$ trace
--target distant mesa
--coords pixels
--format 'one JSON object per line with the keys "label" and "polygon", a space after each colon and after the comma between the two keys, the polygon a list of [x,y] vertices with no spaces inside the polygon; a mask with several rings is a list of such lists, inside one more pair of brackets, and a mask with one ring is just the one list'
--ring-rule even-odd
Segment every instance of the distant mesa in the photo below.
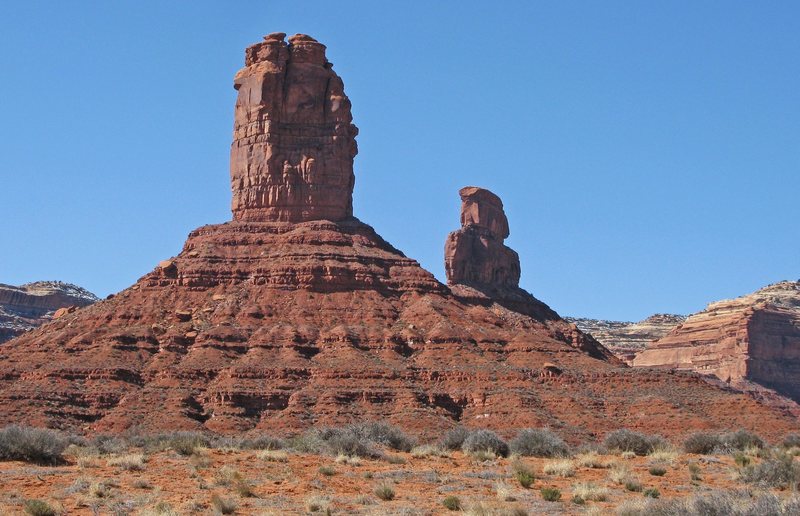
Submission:
{"label": "distant mesa", "polygon": [[666,335],[651,344],[633,360],[634,366],[684,369],[714,376],[734,386],[747,382],[754,382],[800,402],[800,282],[783,281],[738,298],[711,303],[702,311],[690,316]]}
{"label": "distant mesa", "polygon": [[619,358],[631,365],[636,355],[644,350],[651,342],[661,338],[686,319],[686,316],[671,314],[655,314],[639,322],[630,322],[603,320],[586,318],[566,318],[584,332],[590,334]]}
{"label": "distant mesa", "polygon": [[96,302],[98,298],[91,293],[84,289],[72,284],[54,281],[42,281],[25,284],[19,287],[4,284],[0,284],[0,344],[51,320],[65,310],[73,310]]}
{"label": "distant mesa", "polygon": [[698,374],[630,369],[621,364],[608,350],[519,287],[519,257],[503,243],[510,231],[501,200],[481,188],[463,188],[461,226],[447,238],[447,286],[353,216],[352,196],[356,130],[342,83],[325,57],[325,47],[308,36],[274,33],[245,51],[245,67],[236,76],[237,98],[230,169],[233,221],[192,230],[178,256],[166,259],[130,287],[112,297],[60,317],[0,347],[0,420],[93,432],[196,430],[224,433],[265,432],[288,435],[315,426],[384,419],[421,436],[435,438],[457,424],[501,430],[550,426],[573,441],[624,427],[670,435],[711,428],[758,428],[764,436],[781,435],[797,425],[794,417],[740,393],[712,386]]}

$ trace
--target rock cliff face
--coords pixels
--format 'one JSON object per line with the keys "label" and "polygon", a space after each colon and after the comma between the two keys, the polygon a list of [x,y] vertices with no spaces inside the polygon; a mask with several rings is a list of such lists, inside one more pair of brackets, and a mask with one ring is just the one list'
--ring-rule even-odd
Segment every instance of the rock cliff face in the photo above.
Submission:
{"label": "rock cliff face", "polygon": [[639,322],[627,322],[602,320],[582,318],[566,318],[566,320],[575,324],[582,331],[591,335],[619,358],[630,364],[636,355],[642,351],[652,342],[662,337],[685,320],[685,316],[670,314],[655,314]]}
{"label": "rock cliff face", "polygon": [[246,52],[245,67],[237,73],[234,82],[238,95],[235,111],[234,138],[231,153],[231,171],[234,219],[244,221],[284,221],[295,222],[323,219],[334,221],[344,220],[352,216],[352,193],[354,185],[353,160],[357,152],[355,140],[357,129],[352,123],[349,100],[345,94],[342,80],[335,74],[325,55],[326,47],[309,36],[295,35],[284,41],[285,33],[276,33],[265,36],[264,41],[248,48]]}
{"label": "rock cliff face", "polygon": [[[606,350],[516,286],[519,262],[497,262],[489,252],[483,265],[463,264],[465,271],[495,271],[494,262],[517,268],[500,274],[478,275],[473,287],[456,282],[449,288],[376,234],[372,228],[350,216],[349,160],[355,148],[339,149],[325,104],[333,87],[346,104],[340,83],[321,56],[322,46],[301,35],[284,44],[280,34],[246,50],[248,68],[237,76],[239,91],[235,150],[238,146],[244,77],[256,77],[252,90],[259,99],[260,123],[253,124],[243,151],[234,150],[232,172],[234,221],[193,230],[179,256],[164,261],[134,285],[113,297],[62,317],[15,340],[13,346],[0,346],[0,422],[14,421],[89,431],[196,429],[227,433],[257,430],[278,433],[296,432],[313,425],[338,424],[367,419],[385,419],[423,435],[437,436],[456,423],[500,429],[550,425],[568,436],[587,436],[622,426],[672,434],[699,428],[756,428],[777,436],[796,424],[796,419],[740,393],[713,387],[696,374],[635,370],[620,365]],[[469,194],[463,234],[475,232],[502,242],[504,217],[491,196]],[[293,198],[285,184],[273,184],[272,155],[295,167],[302,156],[318,161],[324,174],[306,176],[303,196]],[[286,77],[267,80],[249,67],[270,69],[286,57]],[[295,90],[310,113],[288,118],[286,103]],[[346,115],[342,120],[346,141],[354,132]],[[509,257],[496,243],[486,245]],[[451,256],[462,256],[458,241]],[[680,421],[680,426],[664,426],[667,421]],[[305,65],[291,72],[293,63]]]}
{"label": "rock cliff face", "polygon": [[733,385],[746,381],[756,382],[800,402],[800,282],[786,282],[771,285],[751,294],[739,298],[711,303],[705,310],[691,316],[665,336],[652,344],[634,359],[635,366],[685,369],[713,375]]}
{"label": "rock cliff face", "polygon": [[44,281],[25,284],[18,287],[4,284],[0,284],[0,344],[14,337],[39,326],[52,319],[54,315],[59,309],[73,307],[82,307],[93,303],[98,300],[93,294],[81,288],[71,284],[52,281]]}

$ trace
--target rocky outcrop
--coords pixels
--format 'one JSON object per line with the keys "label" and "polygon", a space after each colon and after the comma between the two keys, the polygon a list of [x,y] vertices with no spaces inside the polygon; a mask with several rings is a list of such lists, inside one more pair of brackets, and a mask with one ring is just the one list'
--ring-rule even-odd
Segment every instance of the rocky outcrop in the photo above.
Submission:
{"label": "rocky outcrop", "polygon": [[[711,386],[698,374],[635,370],[621,365],[581,332],[517,286],[512,275],[491,275],[488,283],[444,285],[361,222],[348,216],[349,188],[332,189],[333,168],[306,181],[309,191],[332,191],[332,200],[319,201],[315,196],[289,202],[281,195],[249,195],[268,183],[263,157],[286,147],[266,145],[294,132],[272,134],[274,119],[282,129],[297,130],[297,155],[318,156],[320,140],[305,138],[304,114],[296,123],[268,110],[282,105],[265,103],[264,124],[251,126],[253,152],[235,153],[233,171],[234,221],[193,230],[179,255],[163,261],[131,287],[106,300],[62,316],[0,348],[0,420],[99,432],[193,429],[227,433],[254,431],[289,434],[314,426],[382,418],[424,436],[436,437],[457,423],[498,429],[549,426],[570,437],[589,436],[623,426],[673,435],[701,428],[759,428],[765,435],[785,433],[797,420],[743,394]],[[291,72],[291,56],[283,83],[258,78],[254,94],[264,99],[295,98],[290,92],[320,72],[320,46],[306,37],[290,38],[290,46],[274,35],[247,51],[248,63],[269,69],[297,44],[314,65]],[[501,217],[479,199],[467,221],[496,240],[503,235]],[[325,144],[331,141],[328,123],[316,123]],[[680,420],[680,429],[664,423]]]}
{"label": "rocky outcrop", "polygon": [[639,322],[628,322],[566,317],[566,320],[575,324],[582,331],[591,335],[619,358],[630,364],[635,356],[642,351],[652,342],[662,337],[685,320],[685,316],[670,314],[655,314]]}
{"label": "rocky outcrop", "polygon": [[69,307],[82,307],[93,303],[98,300],[93,294],[81,288],[71,284],[52,281],[43,281],[30,283],[17,287],[0,283],[0,344],[14,337],[39,326],[52,319],[57,311]]}
{"label": "rocky outcrop", "polygon": [[280,221],[297,222],[323,219],[339,222],[352,216],[352,193],[354,185],[353,160],[357,152],[355,137],[358,131],[352,121],[350,102],[344,92],[343,82],[333,70],[325,55],[326,47],[309,36],[295,35],[284,41],[285,33],[276,33],[265,36],[264,41],[247,48],[244,68],[237,73],[233,83],[238,92],[235,111],[234,132],[230,163],[233,192],[233,212],[235,221]]}
{"label": "rocky outcrop", "polygon": [[746,296],[712,303],[704,310],[691,316],[665,336],[652,344],[634,359],[634,366],[685,369],[715,376],[733,385],[748,381],[768,387],[795,400],[800,402],[800,282],[785,281],[771,285]]}

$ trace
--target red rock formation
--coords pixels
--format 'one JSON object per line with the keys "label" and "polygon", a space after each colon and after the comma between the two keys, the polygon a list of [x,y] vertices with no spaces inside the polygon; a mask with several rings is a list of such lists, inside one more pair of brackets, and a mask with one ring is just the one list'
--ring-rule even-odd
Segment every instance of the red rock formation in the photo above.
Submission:
{"label": "red rock formation", "polygon": [[325,46],[306,35],[293,35],[286,44],[283,32],[267,35],[264,41],[248,48],[246,52],[246,67],[237,73],[234,82],[238,95],[235,112],[234,137],[231,153],[231,172],[234,220],[247,221],[284,221],[295,222],[323,219],[338,221],[352,216],[353,160],[357,152],[355,138],[358,129],[351,123],[350,102],[344,92],[343,84],[325,57]]}
{"label": "red rock formation", "polygon": [[637,354],[645,350],[650,343],[664,336],[685,320],[685,316],[670,314],[655,314],[639,322],[630,322],[614,321],[580,318],[565,318],[570,322],[575,323],[580,330],[589,334],[618,357],[627,363],[632,364],[633,360]]}
{"label": "red rock formation", "polygon": [[[22,422],[90,431],[201,429],[222,432],[260,431],[287,433],[322,424],[340,424],[362,419],[385,419],[424,435],[435,436],[456,423],[501,429],[548,425],[570,436],[584,436],[624,426],[674,435],[699,428],[761,428],[767,434],[782,434],[797,421],[742,394],[711,387],[699,375],[638,371],[620,366],[611,357],[586,353],[586,336],[526,293],[511,310],[480,292],[456,284],[450,289],[377,235],[370,227],[325,203],[318,212],[314,197],[297,204],[279,195],[253,196],[267,176],[245,174],[261,159],[243,154],[243,163],[232,167],[235,221],[193,230],[179,256],[164,261],[133,286],[107,300],[62,317],[0,348],[0,422]],[[287,74],[282,84],[259,79],[258,94],[265,99],[279,98],[318,72],[321,48],[306,38],[291,38],[314,64],[306,73]],[[293,51],[274,36],[248,50],[248,62],[270,69],[272,56]],[[253,127],[253,142],[273,141],[272,124]],[[497,212],[489,222],[478,205],[476,220],[498,235]],[[327,193],[350,193],[332,188],[328,168],[318,183]],[[303,156],[319,151],[318,140],[308,139]],[[317,180],[306,184],[316,192]],[[316,220],[283,221],[297,217]]]}
{"label": "red rock formation", "polygon": [[14,337],[39,326],[57,316],[58,312],[67,308],[76,309],[90,304],[97,301],[96,297],[86,290],[71,284],[53,281],[40,281],[26,284],[19,287],[8,285],[0,284],[0,344]]}
{"label": "red rock formation", "polygon": [[740,298],[712,303],[705,310],[691,316],[667,335],[652,344],[633,361],[635,366],[685,369],[713,375],[733,385],[746,381],[751,381],[770,388],[800,402],[800,282],[781,282]]}

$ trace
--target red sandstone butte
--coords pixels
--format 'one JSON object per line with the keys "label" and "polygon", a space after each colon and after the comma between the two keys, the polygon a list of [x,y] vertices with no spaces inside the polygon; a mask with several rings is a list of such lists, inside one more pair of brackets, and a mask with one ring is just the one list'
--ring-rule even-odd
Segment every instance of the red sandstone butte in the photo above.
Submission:
{"label": "red sandstone butte", "polygon": [[753,382],[773,390],[800,403],[800,282],[784,281],[766,287],[746,296],[712,303],[705,310],[692,315],[665,336],[651,344],[633,360],[634,366],[685,369],[715,376],[724,381],[735,386],[745,382]]}
{"label": "red sandstone butte", "polygon": [[706,428],[757,428],[767,436],[781,435],[796,425],[797,420],[744,394],[711,386],[699,374],[633,370],[620,364],[609,352],[517,286],[519,263],[514,252],[502,245],[508,226],[498,198],[478,190],[466,196],[463,223],[447,257],[454,269],[466,271],[448,287],[351,215],[352,165],[355,132],[341,82],[324,57],[324,47],[308,37],[274,34],[246,50],[246,67],[236,78],[238,93],[231,171],[234,221],[193,230],[179,255],[165,261],[115,297],[62,317],[0,347],[0,424],[19,422],[91,432],[108,432],[192,429],[228,433],[255,431],[288,434],[314,426],[381,418],[431,438],[457,423],[503,431],[523,427],[551,426],[573,440],[624,427],[675,435]]}

